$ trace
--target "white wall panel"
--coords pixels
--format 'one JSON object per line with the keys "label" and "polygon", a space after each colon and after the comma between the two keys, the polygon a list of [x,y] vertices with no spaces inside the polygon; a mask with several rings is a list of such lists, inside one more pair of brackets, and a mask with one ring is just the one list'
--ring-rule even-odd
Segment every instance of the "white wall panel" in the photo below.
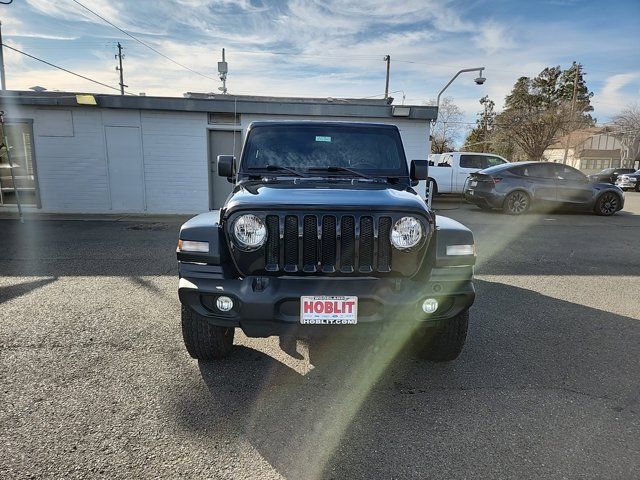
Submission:
{"label": "white wall panel", "polygon": [[205,113],[144,111],[141,113],[144,157],[144,172],[146,189],[147,211],[153,213],[194,213],[208,210],[207,133],[207,117]]}

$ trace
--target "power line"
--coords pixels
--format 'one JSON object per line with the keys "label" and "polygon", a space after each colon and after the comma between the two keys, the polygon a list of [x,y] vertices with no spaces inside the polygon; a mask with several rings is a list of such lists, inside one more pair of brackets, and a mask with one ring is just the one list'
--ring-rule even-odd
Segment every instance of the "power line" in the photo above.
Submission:
{"label": "power line", "polygon": [[217,79],[214,78],[197,71],[183,64],[178,62],[170,57],[164,54],[147,43],[143,41],[119,27],[104,17],[88,7],[83,4],[77,0],[71,0],[75,3],[93,14],[108,24],[126,35],[142,45],[148,48],[157,54],[161,56],[167,60],[191,72],[203,77],[217,82]]}
{"label": "power line", "polygon": [[100,85],[113,90],[119,91],[120,89],[88,77],[74,72],[54,64],[42,59],[29,54],[6,44],[2,43],[1,45],[9,49],[33,59],[55,68],[83,79]]}

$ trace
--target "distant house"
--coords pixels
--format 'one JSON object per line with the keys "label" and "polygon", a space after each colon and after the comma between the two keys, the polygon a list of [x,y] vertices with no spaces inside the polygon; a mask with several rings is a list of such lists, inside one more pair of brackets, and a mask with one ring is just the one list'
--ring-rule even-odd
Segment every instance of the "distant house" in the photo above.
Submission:
{"label": "distant house", "polygon": [[615,168],[628,165],[622,165],[621,154],[621,142],[605,128],[592,127],[587,129],[577,130],[559,138],[556,142],[547,148],[544,153],[544,158],[549,161],[563,163],[565,152],[568,144],[567,158],[566,163],[587,173],[598,172],[605,168]]}

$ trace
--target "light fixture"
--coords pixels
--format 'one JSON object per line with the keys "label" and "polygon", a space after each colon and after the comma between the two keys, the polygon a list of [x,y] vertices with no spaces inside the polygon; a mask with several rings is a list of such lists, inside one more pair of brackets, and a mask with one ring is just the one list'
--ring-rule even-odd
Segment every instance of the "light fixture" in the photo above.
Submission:
{"label": "light fixture", "polygon": [[231,310],[233,308],[234,304],[233,300],[230,297],[226,296],[219,296],[216,300],[216,306],[219,310],[223,312],[227,312]]}
{"label": "light fixture", "polygon": [[420,244],[424,236],[422,224],[417,218],[411,216],[407,216],[399,219],[394,225],[391,231],[390,236],[391,242],[396,249],[403,251],[408,251]]}
{"label": "light fixture", "polygon": [[258,217],[252,214],[244,214],[237,218],[233,224],[233,235],[239,248],[246,251],[252,251],[262,246],[265,242],[267,238],[267,230],[263,221]]}
{"label": "light fixture", "polygon": [[432,298],[426,298],[422,304],[422,308],[425,313],[430,314],[435,313],[438,308],[438,303],[436,299]]}
{"label": "light fixture", "polygon": [[392,116],[399,117],[409,117],[411,112],[411,107],[405,106],[392,106]]}
{"label": "light fixture", "polygon": [[183,252],[188,252],[209,253],[209,242],[182,240],[181,238],[178,242],[178,251]]}
{"label": "light fixture", "polygon": [[476,251],[475,244],[463,244],[461,245],[447,245],[446,250],[446,254],[449,256],[456,256],[475,255]]}

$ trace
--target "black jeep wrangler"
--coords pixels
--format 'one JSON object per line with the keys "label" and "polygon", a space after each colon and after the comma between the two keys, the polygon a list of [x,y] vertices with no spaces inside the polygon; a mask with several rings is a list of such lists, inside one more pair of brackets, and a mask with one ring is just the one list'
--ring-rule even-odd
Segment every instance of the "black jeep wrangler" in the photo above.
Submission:
{"label": "black jeep wrangler", "polygon": [[232,350],[235,327],[251,337],[286,336],[302,338],[318,335],[339,335],[346,330],[382,336],[403,329],[415,341],[422,356],[434,361],[454,360],[460,353],[465,341],[469,317],[468,310],[474,301],[473,268],[476,259],[473,233],[457,221],[435,215],[412,187],[427,178],[427,161],[414,159],[409,170],[398,128],[384,123],[300,122],[255,122],[249,127],[239,164],[229,155],[218,156],[218,173],[236,185],[222,209],[198,215],[181,226],[177,252],[184,342],[191,357],[203,360],[220,359]]}

